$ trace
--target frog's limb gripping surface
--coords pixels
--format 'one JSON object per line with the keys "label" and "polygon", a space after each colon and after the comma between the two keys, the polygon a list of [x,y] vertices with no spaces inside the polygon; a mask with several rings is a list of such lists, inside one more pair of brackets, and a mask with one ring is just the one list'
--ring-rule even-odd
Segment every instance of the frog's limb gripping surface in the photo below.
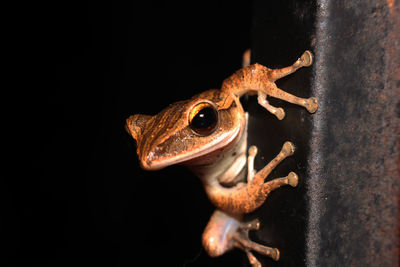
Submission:
{"label": "frog's limb gripping surface", "polygon": [[259,253],[272,258],[273,260],[278,261],[280,254],[278,249],[265,246],[252,241],[249,238],[249,233],[248,235],[249,230],[258,230],[260,226],[260,222],[256,219],[248,223],[242,223],[232,237],[234,246],[241,249],[245,251],[250,263],[255,267],[261,267],[261,263],[257,259],[252,253],[251,251],[255,251]]}
{"label": "frog's limb gripping surface", "polygon": [[[287,176],[282,178],[278,178],[264,183],[264,181],[274,168],[287,157],[294,153],[294,145],[290,142],[285,142],[282,149],[276,157],[262,169],[255,174],[250,176],[251,180],[246,184],[241,183],[234,187],[228,188],[222,186],[216,181],[211,181],[205,184],[205,188],[208,196],[213,204],[221,210],[236,214],[242,214],[251,212],[263,204],[266,199],[268,194],[275,189],[285,185],[297,186],[297,175],[292,172]],[[250,147],[249,157],[252,158],[255,156],[255,147]],[[254,171],[252,166],[249,167],[248,173],[253,173]],[[249,165],[252,165],[251,160]]]}
{"label": "frog's limb gripping surface", "polygon": [[311,65],[313,61],[313,57],[311,52],[307,50],[302,55],[299,59],[298,59],[290,66],[279,69],[271,69],[269,75],[269,80],[273,82],[284,77],[293,73],[302,67],[307,67]]}
{"label": "frog's limb gripping surface", "polygon": [[296,173],[292,172],[290,172],[287,176],[279,178],[274,179],[268,182],[264,183],[263,187],[262,191],[263,189],[264,194],[268,195],[270,192],[280,187],[285,185],[289,185],[293,187],[296,187],[298,183],[298,177]]}
{"label": "frog's limb gripping surface", "polygon": [[245,251],[252,266],[258,266],[262,267],[260,263],[252,253],[251,251],[255,251],[261,254],[269,257],[278,262],[280,254],[278,249],[277,248],[273,248],[259,244],[250,240],[247,233],[246,234],[239,232],[238,232],[233,235],[234,242],[234,246],[241,249]]}
{"label": "frog's limb gripping surface", "polygon": [[[310,51],[305,51],[299,59],[298,59],[290,66],[279,69],[270,69],[259,64],[253,64],[243,68],[224,81],[221,89],[226,92],[229,92],[233,94],[233,98],[241,96],[246,93],[252,93],[256,92],[258,95],[258,102],[265,108],[279,119],[283,119],[285,114],[283,109],[274,107],[269,104],[266,98],[269,96],[284,100],[290,103],[305,107],[310,113],[314,113],[318,107],[317,99],[313,97],[306,99],[295,96],[284,91],[276,86],[275,81],[293,73],[302,67],[306,67],[311,65],[314,60]],[[224,104],[228,106],[233,100],[229,101],[225,101]]]}
{"label": "frog's limb gripping surface", "polygon": [[276,116],[279,120],[282,120],[284,118],[285,114],[284,110],[282,108],[278,108],[271,105],[269,103],[267,99],[266,100],[267,96],[264,92],[259,91],[258,94],[258,103],[266,109],[271,113]]}
{"label": "frog's limb gripping surface", "polygon": [[273,190],[283,185],[288,185],[286,184],[294,185],[297,179],[297,175],[292,171],[288,176],[281,178],[277,178],[268,182],[264,183],[265,178],[270,174],[273,169],[287,157],[293,155],[294,151],[294,145],[290,142],[285,142],[279,154],[268,164],[264,168],[258,172],[256,174],[252,181],[250,182],[250,186],[256,186],[260,185],[264,188],[270,187],[271,188],[268,192],[263,188],[264,193],[268,193]]}
{"label": "frog's limb gripping surface", "polygon": [[258,230],[260,227],[260,223],[258,219],[253,220],[249,222],[241,222],[241,218],[233,216],[219,210],[216,210],[213,214],[202,236],[202,242],[205,249],[210,256],[217,257],[234,248],[235,247],[245,251],[251,264],[254,266],[261,267],[260,263],[252,253],[251,251],[255,251],[266,256],[268,256],[275,260],[279,260],[279,250],[275,248],[271,248],[254,242],[250,240],[248,234],[250,230]]}
{"label": "frog's limb gripping surface", "polygon": [[[311,65],[313,61],[313,57],[310,51],[305,51],[299,59],[293,64],[291,66],[279,69],[271,69],[269,75],[269,81],[274,82],[279,79],[293,73],[302,67],[307,67]],[[306,108],[310,113],[314,113],[318,108],[318,104],[317,99],[313,97],[306,99],[300,98],[287,93],[275,86],[275,90],[271,90],[271,96],[284,100],[288,102],[302,106]]]}

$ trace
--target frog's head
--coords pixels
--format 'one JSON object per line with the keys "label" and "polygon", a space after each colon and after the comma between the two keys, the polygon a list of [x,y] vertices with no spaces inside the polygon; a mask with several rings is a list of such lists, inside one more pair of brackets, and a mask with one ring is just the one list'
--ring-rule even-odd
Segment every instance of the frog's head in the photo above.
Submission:
{"label": "frog's head", "polygon": [[170,105],[155,116],[151,116],[138,114],[130,116],[126,121],[126,128],[129,134],[136,140],[137,148],[137,152],[142,168],[148,170],[157,170],[173,164],[182,163],[201,157],[228,146],[240,137],[245,127],[246,121],[242,107],[234,101],[228,108],[221,108],[219,90],[210,90],[198,95],[189,100],[175,103]]}

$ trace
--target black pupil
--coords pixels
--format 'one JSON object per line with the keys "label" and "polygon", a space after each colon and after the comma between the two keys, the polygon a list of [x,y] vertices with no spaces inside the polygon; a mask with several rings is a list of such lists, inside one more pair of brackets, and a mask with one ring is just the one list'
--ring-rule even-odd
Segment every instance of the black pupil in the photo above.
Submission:
{"label": "black pupil", "polygon": [[192,130],[193,129],[200,134],[206,134],[211,132],[215,127],[217,123],[217,115],[213,108],[209,107],[205,107],[198,112],[192,120],[191,123]]}

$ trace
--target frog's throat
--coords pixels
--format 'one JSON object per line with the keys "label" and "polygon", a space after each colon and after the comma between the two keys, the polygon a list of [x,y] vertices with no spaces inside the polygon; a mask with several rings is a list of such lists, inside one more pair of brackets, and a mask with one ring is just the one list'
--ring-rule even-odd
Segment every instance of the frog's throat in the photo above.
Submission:
{"label": "frog's throat", "polygon": [[224,184],[231,184],[235,181],[243,180],[244,176],[240,177],[247,162],[246,152],[247,150],[247,136],[248,114],[246,111],[245,116],[246,122],[240,133],[237,136],[236,140],[232,141],[228,146],[224,148],[224,151],[218,150],[211,153],[203,157],[200,157],[186,163],[186,164],[202,181],[207,183],[211,180],[217,180]]}

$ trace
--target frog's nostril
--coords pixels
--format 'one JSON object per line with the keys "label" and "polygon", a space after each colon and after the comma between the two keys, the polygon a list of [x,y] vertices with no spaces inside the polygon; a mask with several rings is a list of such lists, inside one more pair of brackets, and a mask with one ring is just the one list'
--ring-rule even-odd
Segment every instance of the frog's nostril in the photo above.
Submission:
{"label": "frog's nostril", "polygon": [[143,130],[146,126],[146,123],[150,120],[151,116],[139,114],[135,114],[127,118],[126,121],[125,128],[132,137],[138,142],[138,139],[141,139],[142,134]]}

